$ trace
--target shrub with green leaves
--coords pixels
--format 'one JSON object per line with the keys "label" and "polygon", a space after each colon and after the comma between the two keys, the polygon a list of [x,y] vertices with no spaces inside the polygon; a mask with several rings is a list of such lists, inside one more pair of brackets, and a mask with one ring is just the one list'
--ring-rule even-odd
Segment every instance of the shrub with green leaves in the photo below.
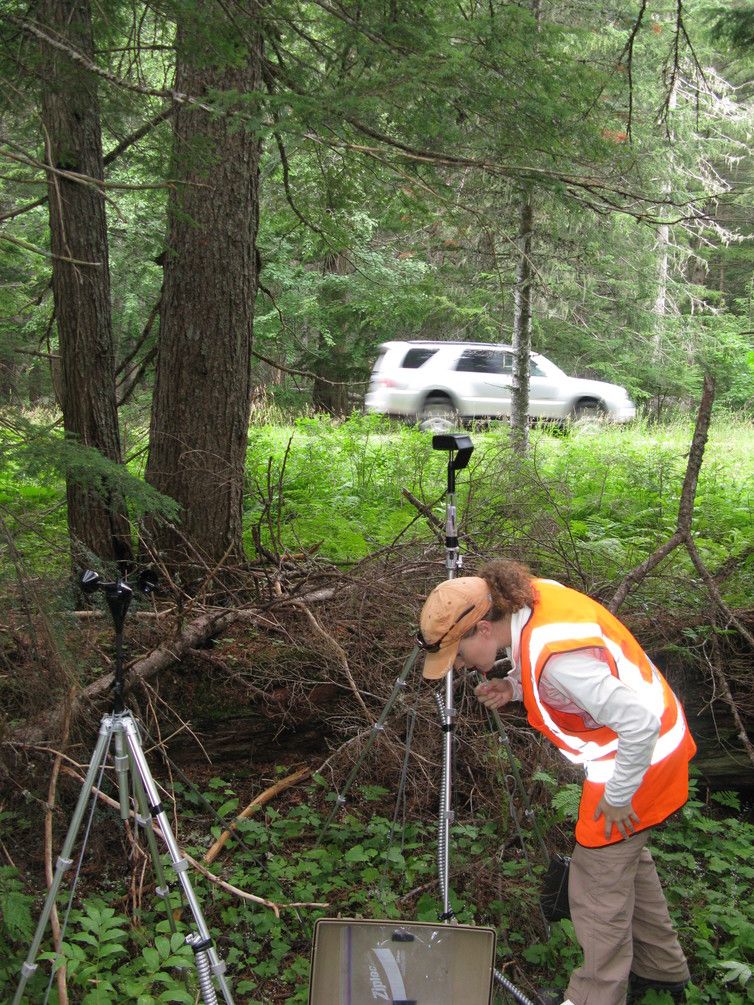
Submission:
{"label": "shrub with green leaves", "polygon": [[[414,820],[399,828],[369,808],[389,794],[378,786],[364,786],[355,804],[322,835],[324,805],[315,786],[304,801],[284,812],[274,808],[238,824],[242,840],[234,838],[215,868],[230,883],[282,905],[281,915],[217,891],[200,877],[192,878],[221,955],[227,960],[235,996],[250,1005],[286,1002],[302,1005],[307,1001],[309,954],[314,921],[321,916],[358,917],[434,921],[442,908],[436,881],[436,822]],[[691,965],[694,983],[688,1002],[739,1005],[754,1002],[754,902],[752,898],[754,829],[732,793],[719,793],[708,807],[695,795],[670,823],[653,834],[652,847],[674,920]],[[171,892],[170,911],[178,920],[176,933],[158,906],[149,906],[138,920],[122,913],[122,889],[88,896],[72,910],[64,946],[72,999],[85,1005],[195,1001],[196,987],[192,954],[184,942],[192,923],[176,889]],[[492,925],[498,930],[498,964],[532,985],[564,983],[581,956],[570,922],[558,922],[546,939],[537,918],[538,889],[509,833],[511,822],[503,815],[498,819],[458,820],[451,829],[450,901],[461,923]],[[12,869],[0,869],[3,912],[0,927],[0,996],[11,994],[33,930],[32,899]],[[573,816],[578,786],[564,786],[546,813],[550,824]],[[44,952],[38,974],[29,985],[31,1002],[47,982],[52,953]],[[206,794],[217,807],[228,801],[229,785],[216,778]],[[292,901],[327,902],[327,908],[285,908]],[[664,1002],[661,995],[646,994],[645,1005]]]}

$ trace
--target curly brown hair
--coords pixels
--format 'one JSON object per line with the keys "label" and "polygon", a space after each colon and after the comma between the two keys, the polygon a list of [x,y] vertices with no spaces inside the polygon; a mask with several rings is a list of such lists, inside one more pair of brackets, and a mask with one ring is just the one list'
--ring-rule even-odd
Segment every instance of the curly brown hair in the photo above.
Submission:
{"label": "curly brown hair", "polygon": [[532,580],[532,572],[524,565],[515,561],[497,560],[488,563],[479,570],[478,575],[488,583],[493,601],[492,609],[487,616],[488,620],[495,621],[526,606],[532,607],[537,599],[536,589]]}

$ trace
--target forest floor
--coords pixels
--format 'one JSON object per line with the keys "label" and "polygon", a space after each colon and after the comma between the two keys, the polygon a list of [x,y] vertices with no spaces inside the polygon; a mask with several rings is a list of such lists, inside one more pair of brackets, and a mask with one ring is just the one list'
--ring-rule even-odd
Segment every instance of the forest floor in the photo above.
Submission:
{"label": "forest floor", "polygon": [[[371,424],[337,429],[319,424],[298,429],[303,449],[290,451],[277,500],[259,495],[259,534],[269,557],[235,572],[234,585],[207,582],[196,598],[168,592],[134,601],[126,625],[126,661],[134,682],[127,701],[141,725],[150,768],[169,796],[170,814],[182,842],[202,855],[222,828],[213,811],[230,820],[257,796],[302,766],[322,776],[281,791],[254,820],[253,842],[279,841],[288,875],[305,866],[313,872],[289,881],[308,900],[320,900],[323,875],[315,876],[311,834],[299,835],[293,822],[311,814],[306,833],[322,820],[364,750],[412,646],[416,614],[428,590],[445,575],[440,465],[423,440],[404,430],[376,442]],[[537,439],[533,464],[522,469],[489,433],[463,492],[464,548],[470,570],[501,553],[532,562],[541,574],[571,582],[607,602],[629,567],[673,533],[683,472],[679,432],[607,430],[596,438]],[[37,558],[38,570],[2,581],[0,628],[1,767],[0,851],[6,864],[21,870],[28,890],[43,890],[46,861],[66,830],[101,717],[112,707],[113,629],[102,596],[84,612],[73,591],[31,545],[30,525],[19,520],[19,547]],[[703,811],[732,788],[740,794],[735,819],[751,820],[754,770],[719,682],[729,683],[746,731],[754,732],[750,653],[744,638],[718,615],[683,549],[678,549],[625,605],[624,617],[683,699],[701,750],[696,760]],[[400,808],[401,830],[418,827],[410,858],[426,870],[409,881],[409,859],[402,860],[393,909],[434,918],[436,907],[421,900],[438,892],[432,877],[442,743],[434,691],[414,668],[405,692],[358,769],[345,818],[328,862],[331,908],[370,915],[385,909],[372,900],[372,853],[380,861],[390,821]],[[454,786],[460,849],[453,881],[498,925],[511,890],[524,907],[532,893],[516,871],[525,867],[505,799],[507,772],[491,725],[473,695],[470,676],[457,675],[458,724]],[[719,431],[703,468],[694,513],[697,541],[743,631],[754,632],[750,593],[751,456],[725,454],[726,435]],[[578,779],[512,708],[503,717],[510,744],[545,826],[549,851],[570,849],[569,801]],[[82,875],[85,893],[107,892],[130,917],[135,895],[133,844],[112,810],[97,814]],[[266,1002],[293,1001],[294,972],[284,979],[247,961],[245,972],[264,983]],[[259,488],[272,446],[260,434],[250,461]],[[222,869],[252,875],[248,854],[235,845]],[[531,910],[515,920],[527,939],[537,939]],[[396,803],[409,736],[411,752],[401,808]],[[366,557],[348,562],[338,557],[358,539]],[[465,866],[497,847],[481,873]],[[501,860],[510,871],[504,896],[498,889]],[[496,830],[494,839],[471,836],[481,823]],[[354,500],[364,497],[364,522],[358,524]],[[307,941],[301,933],[290,944],[301,954]],[[205,619],[204,630],[189,638],[189,628]],[[359,848],[369,861],[346,857]],[[354,901],[353,875],[361,881]]]}

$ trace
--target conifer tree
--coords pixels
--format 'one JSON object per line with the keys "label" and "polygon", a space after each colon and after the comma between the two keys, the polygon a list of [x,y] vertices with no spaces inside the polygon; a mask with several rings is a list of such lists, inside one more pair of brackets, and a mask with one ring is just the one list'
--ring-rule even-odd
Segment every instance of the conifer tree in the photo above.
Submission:
{"label": "conifer tree", "polygon": [[[66,433],[83,445],[95,448],[111,461],[120,462],[121,454],[115,391],[115,369],[111,317],[109,260],[104,191],[99,184],[104,176],[97,81],[71,57],[78,52],[91,60],[93,52],[90,0],[42,0],[38,13],[46,35],[42,45],[42,117],[44,122],[54,301],[61,357],[63,422]],[[76,564],[87,563],[81,548],[101,558],[127,563],[132,555],[124,505],[110,493],[104,498],[85,484],[69,477],[67,486],[68,526]]]}
{"label": "conifer tree", "polygon": [[180,531],[164,525],[150,527],[151,542],[168,560],[215,564],[224,558],[242,559],[242,497],[249,414],[252,319],[257,280],[255,241],[258,222],[259,138],[249,121],[261,83],[261,45],[256,4],[227,20],[213,3],[197,0],[179,6],[175,90],[193,99],[180,105],[173,119],[172,187],[169,202],[156,378],[152,407],[147,481],[181,505]]}

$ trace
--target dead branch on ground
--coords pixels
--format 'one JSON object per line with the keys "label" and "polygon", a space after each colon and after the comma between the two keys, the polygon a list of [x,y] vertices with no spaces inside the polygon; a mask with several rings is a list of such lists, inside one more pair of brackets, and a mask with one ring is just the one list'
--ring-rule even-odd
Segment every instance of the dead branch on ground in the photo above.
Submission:
{"label": "dead branch on ground", "polygon": [[[267,907],[279,918],[282,909],[303,907],[320,908],[328,907],[328,903],[294,902],[280,904],[257,896],[239,888],[221,879],[186,852],[179,846],[180,853],[193,867],[213,884],[238,898]],[[102,802],[115,809],[120,809],[120,803],[93,786],[92,793]],[[83,776],[69,768],[63,766],[62,771],[83,784],[85,780]],[[151,826],[158,839],[164,842],[164,835],[156,822],[152,819]],[[129,809],[129,819],[135,820],[136,816],[134,809]]]}
{"label": "dead branch on ground", "polygon": [[204,862],[208,865],[212,863],[237,828],[237,822],[244,819],[248,819],[257,809],[266,804],[281,792],[296,784],[300,781],[311,776],[311,768],[304,767],[287,776],[265,790],[254,798],[238,815],[235,821],[230,828],[224,831],[203,857]]}

